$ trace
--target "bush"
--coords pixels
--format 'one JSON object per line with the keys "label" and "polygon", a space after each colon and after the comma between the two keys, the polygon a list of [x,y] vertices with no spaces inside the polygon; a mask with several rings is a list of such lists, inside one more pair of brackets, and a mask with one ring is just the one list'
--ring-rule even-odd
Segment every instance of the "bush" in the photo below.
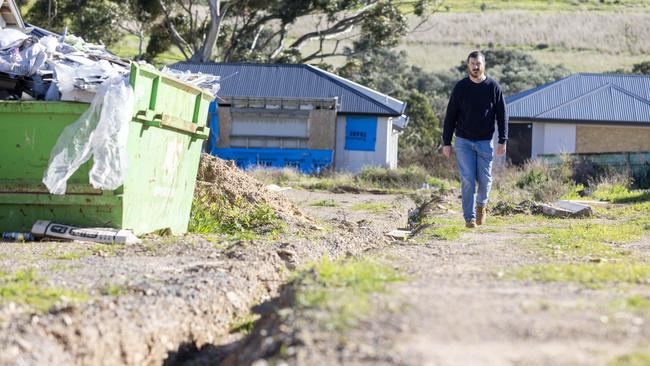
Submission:
{"label": "bush", "polygon": [[405,168],[390,169],[374,167],[366,167],[356,176],[356,180],[363,186],[368,185],[372,187],[391,189],[417,189],[427,182],[429,175],[426,170],[418,166],[410,166]]}
{"label": "bush", "polygon": [[500,169],[495,169],[493,186],[496,196],[507,202],[518,202],[526,200],[531,200],[539,202],[548,202],[556,200],[568,193],[574,191],[575,184],[572,179],[572,170],[570,164],[566,161],[557,166],[553,166],[541,160],[531,160],[521,167],[507,166]]}
{"label": "bush", "polygon": [[242,199],[230,201],[224,196],[217,200],[207,198],[206,194],[200,194],[193,200],[188,231],[196,233],[211,233],[245,237],[253,237],[258,234],[280,233],[284,231],[284,224],[272,208],[264,204],[252,204]]}

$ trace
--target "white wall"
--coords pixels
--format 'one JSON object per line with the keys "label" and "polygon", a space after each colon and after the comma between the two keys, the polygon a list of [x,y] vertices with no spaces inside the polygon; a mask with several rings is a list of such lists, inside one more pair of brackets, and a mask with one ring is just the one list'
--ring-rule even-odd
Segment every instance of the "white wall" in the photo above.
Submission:
{"label": "white wall", "polygon": [[395,155],[394,161],[395,165],[397,161],[396,155],[397,151],[393,152],[389,146],[392,139],[392,122],[390,122],[388,117],[378,117],[377,121],[376,140],[375,151],[365,151],[345,150],[345,140],[346,120],[345,116],[338,115],[337,119],[336,134],[335,171],[357,173],[365,166],[372,166],[391,167],[391,161],[390,156]]}
{"label": "white wall", "polygon": [[[397,168],[398,164],[398,146],[399,136],[401,133],[391,128],[392,132],[391,132],[389,145],[388,162],[388,166],[392,169]],[[392,128],[392,121],[389,121],[389,124]]]}
{"label": "white wall", "polygon": [[[543,127],[538,127],[543,133],[540,135],[543,136],[543,147],[540,153],[547,154],[574,153],[576,144],[576,124],[567,124],[545,123]],[[536,140],[535,133],[535,128],[533,131],[533,144]],[[538,124],[534,122],[534,126]]]}

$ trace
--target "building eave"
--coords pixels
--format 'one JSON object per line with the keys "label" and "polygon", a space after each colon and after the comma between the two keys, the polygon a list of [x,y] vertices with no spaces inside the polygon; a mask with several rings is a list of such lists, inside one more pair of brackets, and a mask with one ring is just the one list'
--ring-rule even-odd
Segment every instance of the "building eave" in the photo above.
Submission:
{"label": "building eave", "polygon": [[509,120],[513,122],[526,122],[549,123],[570,124],[593,125],[621,126],[629,126],[646,127],[650,127],[650,121],[646,122],[640,121],[614,121],[592,120],[584,120],[562,119],[536,118],[538,117],[519,117],[510,116]]}

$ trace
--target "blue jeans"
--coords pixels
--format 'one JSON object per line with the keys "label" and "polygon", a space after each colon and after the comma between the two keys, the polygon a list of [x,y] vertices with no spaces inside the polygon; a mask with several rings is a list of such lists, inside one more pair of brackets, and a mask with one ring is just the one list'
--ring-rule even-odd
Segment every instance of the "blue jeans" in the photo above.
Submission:
{"label": "blue jeans", "polygon": [[[475,220],[475,203],[483,206],[487,204],[488,197],[492,183],[492,178],[491,174],[493,157],[493,140],[473,141],[455,136],[455,147],[458,167],[461,179],[462,204],[463,214],[465,221]],[[478,190],[476,190],[476,182],[478,182]]]}

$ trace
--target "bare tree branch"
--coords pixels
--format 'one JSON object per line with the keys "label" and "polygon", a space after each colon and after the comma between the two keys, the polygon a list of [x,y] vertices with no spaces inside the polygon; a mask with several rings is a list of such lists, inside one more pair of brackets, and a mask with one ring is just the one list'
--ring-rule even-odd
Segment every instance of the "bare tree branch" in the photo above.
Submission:
{"label": "bare tree branch", "polygon": [[205,62],[209,61],[212,57],[213,51],[216,46],[216,42],[219,35],[224,17],[228,9],[228,3],[224,4],[223,9],[221,7],[221,0],[210,0],[208,1],[211,17],[210,29],[209,29],[202,46],[194,54],[191,59],[192,61]]}
{"label": "bare tree branch", "polygon": [[278,58],[276,57],[284,50],[285,38],[287,34],[288,26],[288,24],[285,24],[282,28],[282,29],[280,33],[280,40],[278,46],[271,54],[270,57],[272,59]]}
{"label": "bare tree branch", "polygon": [[264,25],[261,25],[258,30],[255,34],[254,38],[251,45],[250,49],[251,53],[255,48],[257,44],[257,42],[264,28]]}
{"label": "bare tree branch", "polygon": [[318,30],[304,34],[288,47],[300,49],[304,44],[313,39],[325,37],[334,37],[339,34],[348,32],[363,15],[372,8],[376,6],[377,2],[374,2],[365,6],[354,14],[348,17],[341,19],[329,28],[322,31]]}
{"label": "bare tree branch", "polygon": [[186,49],[191,52],[191,48],[189,44],[185,41],[176,29],[172,21],[171,20],[171,16],[166,6],[165,5],[163,0],[157,0],[165,17],[165,21],[168,28],[176,45],[186,59],[189,60],[188,53],[187,55]]}

